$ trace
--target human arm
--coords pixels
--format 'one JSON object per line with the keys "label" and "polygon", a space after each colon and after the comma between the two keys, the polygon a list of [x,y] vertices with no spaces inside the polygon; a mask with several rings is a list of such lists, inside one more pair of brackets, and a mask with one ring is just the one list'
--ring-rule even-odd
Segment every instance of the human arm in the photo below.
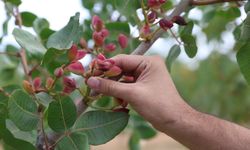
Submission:
{"label": "human arm", "polygon": [[138,56],[120,55],[113,58],[118,66],[127,74],[132,75],[136,78],[136,83],[122,83],[106,79],[98,78],[90,78],[87,82],[90,86],[93,89],[104,94],[120,98],[126,101],[141,115],[147,120],[157,129],[167,134],[191,149],[224,149],[228,150],[247,149],[250,145],[250,130],[232,123],[197,111],[190,107],[181,97],[176,89],[166,68],[163,60],[158,56]]}

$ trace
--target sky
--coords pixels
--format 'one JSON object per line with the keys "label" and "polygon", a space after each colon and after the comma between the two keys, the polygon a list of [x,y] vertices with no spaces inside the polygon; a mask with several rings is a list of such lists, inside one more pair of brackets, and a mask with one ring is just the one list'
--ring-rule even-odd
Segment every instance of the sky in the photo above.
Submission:
{"label": "sky", "polygon": [[[22,0],[22,4],[20,6],[20,11],[29,11],[35,14],[40,17],[46,18],[50,23],[50,27],[54,30],[58,30],[62,28],[62,27],[66,25],[70,17],[74,15],[76,12],[80,12],[81,16],[81,20],[85,19],[90,17],[88,11],[83,8],[80,0]],[[213,43],[207,44],[203,44],[206,43],[206,39],[205,35],[200,32],[201,29],[196,26],[194,29],[194,34],[198,34],[197,43],[199,49],[196,57],[193,59],[188,58],[184,51],[182,52],[178,59],[188,63],[192,66],[199,60],[204,59],[212,52],[212,50],[216,48],[221,49],[222,53],[226,53],[234,44],[234,40],[231,33],[224,33],[223,38],[223,42],[219,45],[214,45]],[[167,56],[169,50],[172,45],[177,43],[175,40],[167,41],[163,39],[159,39],[152,47],[150,53],[157,53],[163,56]],[[0,44],[0,51],[4,46],[5,44],[10,43],[17,45],[12,35],[10,34],[4,39],[2,46]],[[0,25],[2,25],[5,19],[5,13],[3,4],[0,0]],[[191,14],[189,17],[198,19],[202,17],[201,12],[197,9],[193,9]],[[9,34],[14,28],[14,19],[9,22]],[[34,32],[30,29],[27,29],[31,32]],[[0,29],[0,36],[2,33]]]}

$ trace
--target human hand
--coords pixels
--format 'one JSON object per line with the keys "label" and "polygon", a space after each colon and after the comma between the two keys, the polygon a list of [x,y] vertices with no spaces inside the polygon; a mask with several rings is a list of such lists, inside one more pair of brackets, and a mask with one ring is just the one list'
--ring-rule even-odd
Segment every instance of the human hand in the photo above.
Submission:
{"label": "human hand", "polygon": [[116,65],[120,67],[123,71],[123,73],[134,76],[137,82],[133,83],[123,83],[97,77],[92,77],[88,79],[87,84],[94,90],[103,94],[120,98],[126,101],[141,115],[147,120],[156,128],[161,131],[165,131],[166,124],[172,123],[177,121],[187,112],[192,110],[182,99],[179,94],[175,87],[167,70],[164,61],[158,56],[146,56],[124,55],[119,55],[111,59],[115,61]]}

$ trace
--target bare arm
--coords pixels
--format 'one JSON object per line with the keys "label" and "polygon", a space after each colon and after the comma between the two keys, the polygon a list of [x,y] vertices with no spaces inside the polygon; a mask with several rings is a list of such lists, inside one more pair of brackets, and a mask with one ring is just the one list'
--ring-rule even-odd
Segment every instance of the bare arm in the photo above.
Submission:
{"label": "bare arm", "polygon": [[203,149],[210,150],[240,150],[249,149],[250,145],[250,130],[230,122],[219,119],[210,115],[198,112],[189,106],[181,97],[175,87],[162,59],[156,56],[152,57],[120,55],[114,58],[113,58],[118,66],[119,66],[128,74],[133,75],[136,79],[136,83],[122,83],[100,78],[90,78],[88,81],[89,86],[93,89],[104,94],[117,97],[125,100],[130,103],[131,106],[157,129],[172,137],[184,145],[191,149],[195,149],[199,150]]}

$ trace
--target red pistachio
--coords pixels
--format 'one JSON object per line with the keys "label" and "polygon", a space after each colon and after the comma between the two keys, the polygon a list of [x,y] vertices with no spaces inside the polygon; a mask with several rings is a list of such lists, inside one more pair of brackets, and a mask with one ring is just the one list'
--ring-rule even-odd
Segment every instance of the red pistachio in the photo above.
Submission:
{"label": "red pistachio", "polygon": [[114,77],[120,75],[122,71],[118,66],[115,66],[111,67],[108,71],[104,72],[104,75],[107,77]]}
{"label": "red pistachio", "polygon": [[104,43],[105,38],[103,36],[101,32],[97,32],[95,31],[92,36],[92,38],[97,46],[102,46]]}
{"label": "red pistachio", "polygon": [[106,53],[107,52],[111,52],[115,51],[116,47],[117,46],[113,43],[110,43],[106,45],[105,48]]}
{"label": "red pistachio", "polygon": [[148,25],[144,25],[140,30],[140,36],[141,38],[145,38],[149,37],[151,33],[150,26]]}
{"label": "red pistachio", "polygon": [[135,81],[135,78],[132,76],[124,76],[126,75],[122,76],[122,79],[121,77],[120,82],[131,83]]}
{"label": "red pistachio", "polygon": [[102,37],[106,38],[109,34],[109,31],[108,30],[104,28],[103,30],[102,28],[101,32],[100,30]]}
{"label": "red pistachio", "polygon": [[75,74],[79,75],[83,75],[84,73],[84,69],[83,65],[79,62],[78,61],[73,63],[72,63],[67,66],[66,69],[67,70]]}
{"label": "red pistachio", "polygon": [[167,30],[173,27],[173,22],[165,19],[161,19],[159,22],[160,27],[164,30],[166,31]]}
{"label": "red pistachio", "polygon": [[92,28],[96,31],[98,32],[102,30],[104,26],[103,22],[99,17],[95,15],[94,17],[93,15],[92,22]]}
{"label": "red pistachio", "polygon": [[59,67],[55,69],[54,74],[57,78],[63,77],[62,76],[64,73],[64,71],[62,67]]}
{"label": "red pistachio", "polygon": [[77,45],[75,44],[74,43],[68,52],[68,57],[69,61],[73,61],[76,57],[78,49]]}
{"label": "red pistachio", "polygon": [[106,60],[106,57],[104,55],[100,53],[100,54],[97,55],[97,59],[102,60]]}
{"label": "red pistachio", "polygon": [[68,77],[64,77],[63,80],[64,87],[63,92],[67,94],[69,94],[75,90],[76,88],[76,81],[75,80]]}
{"label": "red pistachio", "polygon": [[54,82],[54,81],[50,76],[48,79],[47,77],[46,83],[46,87],[47,89],[51,89]]}
{"label": "red pistachio", "polygon": [[174,16],[172,19],[173,22],[177,24],[182,26],[187,25],[187,23],[183,17],[179,16]]}
{"label": "red pistachio", "polygon": [[123,50],[124,49],[126,48],[128,44],[128,40],[127,36],[126,36],[123,34],[119,34],[118,39],[119,44]]}
{"label": "red pistachio", "polygon": [[157,18],[157,13],[155,11],[151,11],[153,12],[150,12],[148,16],[147,15],[149,23],[154,23]]}
{"label": "red pistachio", "polygon": [[85,56],[86,56],[87,52],[84,50],[78,50],[77,53],[76,57],[74,61],[77,61],[81,59]]}
{"label": "red pistachio", "polygon": [[40,88],[41,86],[41,78],[40,77],[36,77],[33,81],[33,85],[35,89],[36,90]]}
{"label": "red pistachio", "polygon": [[27,80],[23,80],[23,86],[24,90],[30,94],[33,94],[34,92],[34,90],[32,86]]}

